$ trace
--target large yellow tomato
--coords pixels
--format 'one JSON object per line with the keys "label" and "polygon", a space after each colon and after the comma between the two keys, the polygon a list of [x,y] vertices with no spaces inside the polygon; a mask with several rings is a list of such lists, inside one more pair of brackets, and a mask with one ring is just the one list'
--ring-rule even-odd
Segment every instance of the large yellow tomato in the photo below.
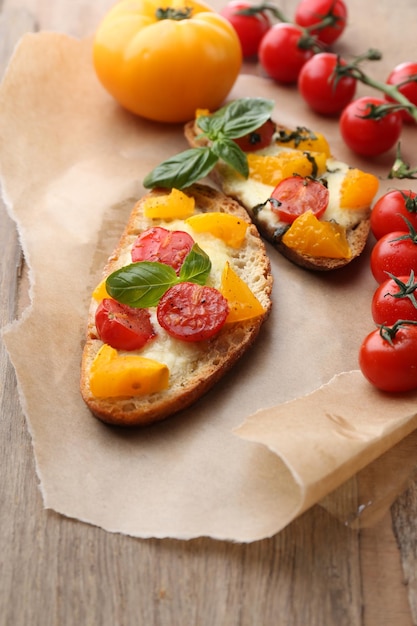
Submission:
{"label": "large yellow tomato", "polygon": [[189,0],[121,0],[106,15],[97,29],[93,45],[93,61],[98,78],[106,90],[126,109],[148,119],[164,122],[184,122],[193,118],[197,108],[215,109],[220,106],[232,87],[241,68],[242,58],[240,43],[232,26],[216,12],[200,2]]}

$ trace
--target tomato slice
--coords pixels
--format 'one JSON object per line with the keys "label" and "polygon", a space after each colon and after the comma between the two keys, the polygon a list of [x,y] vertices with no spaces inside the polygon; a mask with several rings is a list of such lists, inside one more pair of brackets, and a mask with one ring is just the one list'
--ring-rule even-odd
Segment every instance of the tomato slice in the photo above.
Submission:
{"label": "tomato slice", "polygon": [[278,216],[280,220],[291,224],[296,218],[310,210],[318,220],[323,215],[327,207],[329,200],[329,193],[327,187],[315,179],[292,176],[281,181],[274,190],[270,199],[271,209]]}
{"label": "tomato slice", "polygon": [[270,145],[275,131],[275,123],[271,120],[267,120],[264,124],[254,131],[253,131],[242,137],[234,139],[235,143],[245,152],[250,152],[262,149]]}
{"label": "tomato slice", "polygon": [[156,335],[150,319],[150,315],[148,309],[134,308],[118,302],[111,298],[104,298],[98,307],[95,316],[95,321],[98,334],[102,341],[117,350],[136,350],[141,348]]}
{"label": "tomato slice", "polygon": [[178,275],[186,256],[187,256],[194,244],[194,240],[187,232],[181,231],[171,231],[162,227],[152,227],[138,236],[132,247],[131,256],[133,262],[148,261],[156,261],[172,266]]}
{"label": "tomato slice", "polygon": [[225,323],[229,310],[227,301],[217,289],[188,282],[183,282],[170,287],[160,299],[157,309],[157,319],[161,326],[173,337],[185,341],[194,342],[208,339],[217,333]]}

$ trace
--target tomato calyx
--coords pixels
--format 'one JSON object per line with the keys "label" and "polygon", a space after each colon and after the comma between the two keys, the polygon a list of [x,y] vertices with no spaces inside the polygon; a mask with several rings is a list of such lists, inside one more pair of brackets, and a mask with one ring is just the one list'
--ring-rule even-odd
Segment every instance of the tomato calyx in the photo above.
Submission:
{"label": "tomato calyx", "polygon": [[192,7],[173,8],[171,7],[166,8],[158,7],[155,12],[155,16],[158,21],[162,20],[169,19],[176,21],[182,21],[180,20],[190,19],[193,10]]}
{"label": "tomato calyx", "polygon": [[417,245],[417,232],[413,225],[411,223],[404,215],[400,215],[400,217],[404,220],[407,225],[408,229],[408,231],[401,235],[391,240],[391,241],[395,241],[410,240],[415,244]]}
{"label": "tomato calyx", "polygon": [[417,213],[417,195],[413,194],[411,190],[407,192],[402,190],[399,190],[404,200],[406,210],[410,213]]}
{"label": "tomato calyx", "polygon": [[392,297],[396,299],[408,298],[412,302],[413,306],[417,309],[417,301],[415,296],[415,292],[417,289],[417,283],[415,280],[414,270],[411,270],[408,280],[405,282],[391,273],[387,271],[387,275],[395,282],[399,289],[398,292],[394,293],[387,292],[386,295]]}
{"label": "tomato calyx", "polygon": [[400,141],[397,146],[396,157],[393,165],[388,175],[389,179],[417,179],[417,167],[414,168],[410,166],[410,164],[403,159],[401,151],[401,146]]}
{"label": "tomato calyx", "polygon": [[392,346],[394,346],[394,340],[398,331],[406,326],[411,325],[417,325],[417,321],[409,320],[401,320],[396,321],[393,325],[389,326],[383,324],[379,326],[379,333],[382,339],[383,339]]}

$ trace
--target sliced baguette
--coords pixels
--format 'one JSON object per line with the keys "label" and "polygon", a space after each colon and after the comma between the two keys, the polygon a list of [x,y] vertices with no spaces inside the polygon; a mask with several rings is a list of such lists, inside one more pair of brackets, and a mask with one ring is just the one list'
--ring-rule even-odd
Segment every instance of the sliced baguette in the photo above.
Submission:
{"label": "sliced baguette", "polygon": [[[162,328],[158,329],[160,345],[159,350],[161,363],[165,351],[168,363],[177,363],[170,371],[170,380],[168,389],[144,396],[113,398],[97,398],[92,394],[89,383],[91,366],[98,351],[103,344],[98,337],[95,321],[95,313],[98,303],[92,298],[88,316],[87,336],[82,358],[80,387],[83,399],[93,414],[102,421],[122,426],[147,425],[164,419],[192,404],[210,389],[231,367],[253,343],[271,308],[272,279],[269,262],[263,242],[244,210],[237,202],[211,187],[198,183],[185,190],[186,194],[195,198],[196,212],[223,212],[235,215],[249,223],[244,244],[238,249],[227,248],[232,267],[247,284],[264,308],[264,313],[256,318],[232,324],[226,324],[214,338],[202,342],[186,343],[169,337]],[[103,273],[103,278],[125,264],[133,241],[139,233],[152,226],[160,225],[169,228],[169,221],[144,218],[143,205],[145,197],[166,194],[167,190],[152,190],[135,204],[125,230],[116,249],[108,261]],[[147,357],[145,348],[137,353]],[[179,229],[176,221],[175,228]]]}
{"label": "sliced baguette", "polygon": [[[276,225],[259,219],[255,206],[249,204],[245,196],[237,191],[233,183],[236,174],[230,168],[220,161],[212,171],[209,176],[222,191],[242,204],[263,237],[270,243],[284,256],[294,263],[306,269],[317,271],[329,271],[344,267],[363,252],[370,232],[370,206],[361,216],[359,221],[346,229],[346,236],[352,255],[348,258],[333,258],[309,255],[288,247],[282,240],[285,230],[277,227],[280,223]],[[194,119],[185,125],[184,130],[185,137],[190,147],[200,147],[210,145],[207,139],[199,130]],[[285,127],[277,125],[277,130]],[[264,202],[269,198],[265,197]]]}

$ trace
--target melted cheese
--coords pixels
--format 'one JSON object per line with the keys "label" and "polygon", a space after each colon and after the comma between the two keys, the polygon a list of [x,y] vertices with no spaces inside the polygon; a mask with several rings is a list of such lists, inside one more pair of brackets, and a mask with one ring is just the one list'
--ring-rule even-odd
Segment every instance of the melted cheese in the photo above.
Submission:
{"label": "melted cheese", "polygon": [[[270,203],[266,201],[271,197],[274,187],[250,178],[246,180],[239,176],[230,168],[225,166],[222,172],[224,179],[224,191],[229,195],[236,197],[252,214],[254,208],[260,205],[264,205],[261,210],[256,212],[256,219],[261,223],[274,229],[287,224],[281,221],[271,209]],[[349,167],[346,163],[330,158],[326,160],[326,172],[322,178],[326,179],[329,192],[329,201],[328,206],[321,220],[328,221],[335,221],[346,229],[354,227],[369,215],[369,207],[359,209],[340,206],[340,199],[342,184]],[[273,155],[283,151],[284,149],[272,144],[267,148],[256,153],[262,155]],[[286,147],[285,151],[290,150]]]}

